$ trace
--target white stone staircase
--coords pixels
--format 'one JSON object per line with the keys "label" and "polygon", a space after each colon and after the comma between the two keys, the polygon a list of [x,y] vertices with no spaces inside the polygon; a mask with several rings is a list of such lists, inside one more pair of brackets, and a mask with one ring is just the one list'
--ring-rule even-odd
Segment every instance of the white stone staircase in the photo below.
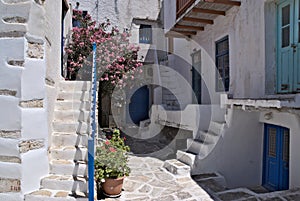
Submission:
{"label": "white stone staircase", "polygon": [[173,69],[168,67],[161,66],[160,68],[161,84],[163,86],[162,91],[162,104],[166,110],[178,110],[182,109],[187,105],[186,96],[186,89],[191,86],[188,86],[187,83],[181,75]]}
{"label": "white stone staircase", "polygon": [[191,167],[191,175],[196,175],[200,173],[207,173],[201,171],[201,165],[203,165],[214,151],[215,147],[216,148],[220,138],[224,133],[225,132],[227,127],[225,121],[223,122],[211,121],[209,127],[207,131],[199,130],[195,138],[191,138],[187,139],[187,149],[185,150],[178,150],[176,156],[177,160],[178,160]]}
{"label": "white stone staircase", "polygon": [[49,175],[41,180],[41,189],[25,196],[25,201],[56,201],[87,200],[88,187],[87,162],[87,148],[89,129],[90,90],[91,86],[91,82],[77,81],[64,81],[60,83],[60,89],[55,106],[52,137],[51,142],[51,146],[49,150],[49,162],[50,170]]}
{"label": "white stone staircase", "polygon": [[[208,172],[202,172],[202,166],[209,161],[208,163],[211,164],[211,160],[210,157],[213,153],[215,148],[216,148],[220,138],[223,136],[226,131],[227,127],[225,120],[226,116],[225,111],[220,108],[214,106],[212,109],[212,119],[207,130],[200,130],[195,134],[193,138],[187,138],[187,148],[184,150],[178,150],[176,154],[176,160],[191,168],[190,174],[193,175],[202,174]],[[167,169],[172,169],[171,167]]]}
{"label": "white stone staircase", "polygon": [[209,130],[207,131],[199,131],[195,139],[187,139],[187,152],[192,153],[198,156],[198,159],[202,159],[206,158],[216,145],[225,128],[225,122],[219,122],[211,121],[210,123]]}

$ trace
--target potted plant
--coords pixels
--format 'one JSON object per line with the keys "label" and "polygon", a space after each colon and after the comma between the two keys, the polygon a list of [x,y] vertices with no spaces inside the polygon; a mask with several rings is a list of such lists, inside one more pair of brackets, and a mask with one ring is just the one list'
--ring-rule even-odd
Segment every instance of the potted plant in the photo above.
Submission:
{"label": "potted plant", "polygon": [[101,145],[97,147],[96,151],[95,160],[95,178],[97,186],[97,189],[102,189],[103,193],[108,196],[111,197],[119,196],[121,194],[124,177],[129,175],[130,169],[127,164],[128,160],[128,155],[129,147],[125,145],[124,138],[121,138],[119,129],[115,129],[110,139],[108,139],[101,144]]}

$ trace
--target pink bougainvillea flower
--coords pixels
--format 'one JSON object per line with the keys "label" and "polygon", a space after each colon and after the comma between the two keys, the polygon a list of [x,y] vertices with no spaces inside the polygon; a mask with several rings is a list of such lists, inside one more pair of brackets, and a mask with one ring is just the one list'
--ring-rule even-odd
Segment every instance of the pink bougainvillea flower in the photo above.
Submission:
{"label": "pink bougainvillea flower", "polygon": [[112,147],[109,148],[110,152],[116,152],[116,149]]}
{"label": "pink bougainvillea flower", "polygon": [[[74,19],[78,21],[81,27],[74,27],[72,37],[65,50],[68,55],[68,68],[72,74],[77,74],[79,70],[85,66],[91,66],[91,61],[86,59],[91,55],[92,49],[92,45],[95,41],[97,45],[97,54],[96,58],[98,67],[97,71],[100,75],[98,79],[103,83],[109,84],[107,85],[100,85],[104,90],[112,90],[115,86],[121,87],[126,85],[127,78],[136,79],[134,76],[135,71],[140,72],[137,68],[143,65],[137,58],[137,54],[139,47],[129,43],[130,34],[126,33],[122,33],[115,27],[111,27],[110,22],[108,21],[97,25],[95,21],[92,21],[90,14],[83,18],[82,12],[78,10],[74,10]],[[83,71],[89,72],[89,70],[84,69]]]}

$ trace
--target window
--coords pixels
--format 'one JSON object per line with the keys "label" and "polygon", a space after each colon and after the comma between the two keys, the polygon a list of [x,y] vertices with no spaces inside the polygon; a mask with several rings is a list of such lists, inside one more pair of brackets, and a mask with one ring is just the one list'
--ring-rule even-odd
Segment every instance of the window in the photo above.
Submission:
{"label": "window", "polygon": [[81,20],[79,19],[75,19],[77,18],[73,16],[81,13],[81,15],[83,19],[87,16],[88,12],[87,11],[73,10],[73,11],[72,26],[75,27],[81,27],[81,22],[80,22]]}
{"label": "window", "polygon": [[229,40],[227,35],[226,37],[216,42],[216,91],[219,92],[224,91],[228,91],[229,89],[229,84],[230,80],[229,73],[230,75],[229,60]]}
{"label": "window", "polygon": [[152,43],[152,32],[151,25],[146,25],[142,24],[140,25],[139,34],[139,43],[150,44]]}

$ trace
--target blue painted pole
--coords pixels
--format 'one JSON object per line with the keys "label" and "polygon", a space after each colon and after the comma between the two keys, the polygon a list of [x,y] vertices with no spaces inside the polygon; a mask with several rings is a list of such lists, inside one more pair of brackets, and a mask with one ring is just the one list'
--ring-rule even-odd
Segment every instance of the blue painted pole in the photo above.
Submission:
{"label": "blue painted pole", "polygon": [[94,174],[94,165],[95,145],[96,120],[96,115],[96,102],[97,82],[96,62],[96,43],[93,43],[93,58],[92,77],[92,97],[91,118],[91,126],[92,130],[91,135],[88,140],[88,179],[89,197],[89,201],[94,201]]}

